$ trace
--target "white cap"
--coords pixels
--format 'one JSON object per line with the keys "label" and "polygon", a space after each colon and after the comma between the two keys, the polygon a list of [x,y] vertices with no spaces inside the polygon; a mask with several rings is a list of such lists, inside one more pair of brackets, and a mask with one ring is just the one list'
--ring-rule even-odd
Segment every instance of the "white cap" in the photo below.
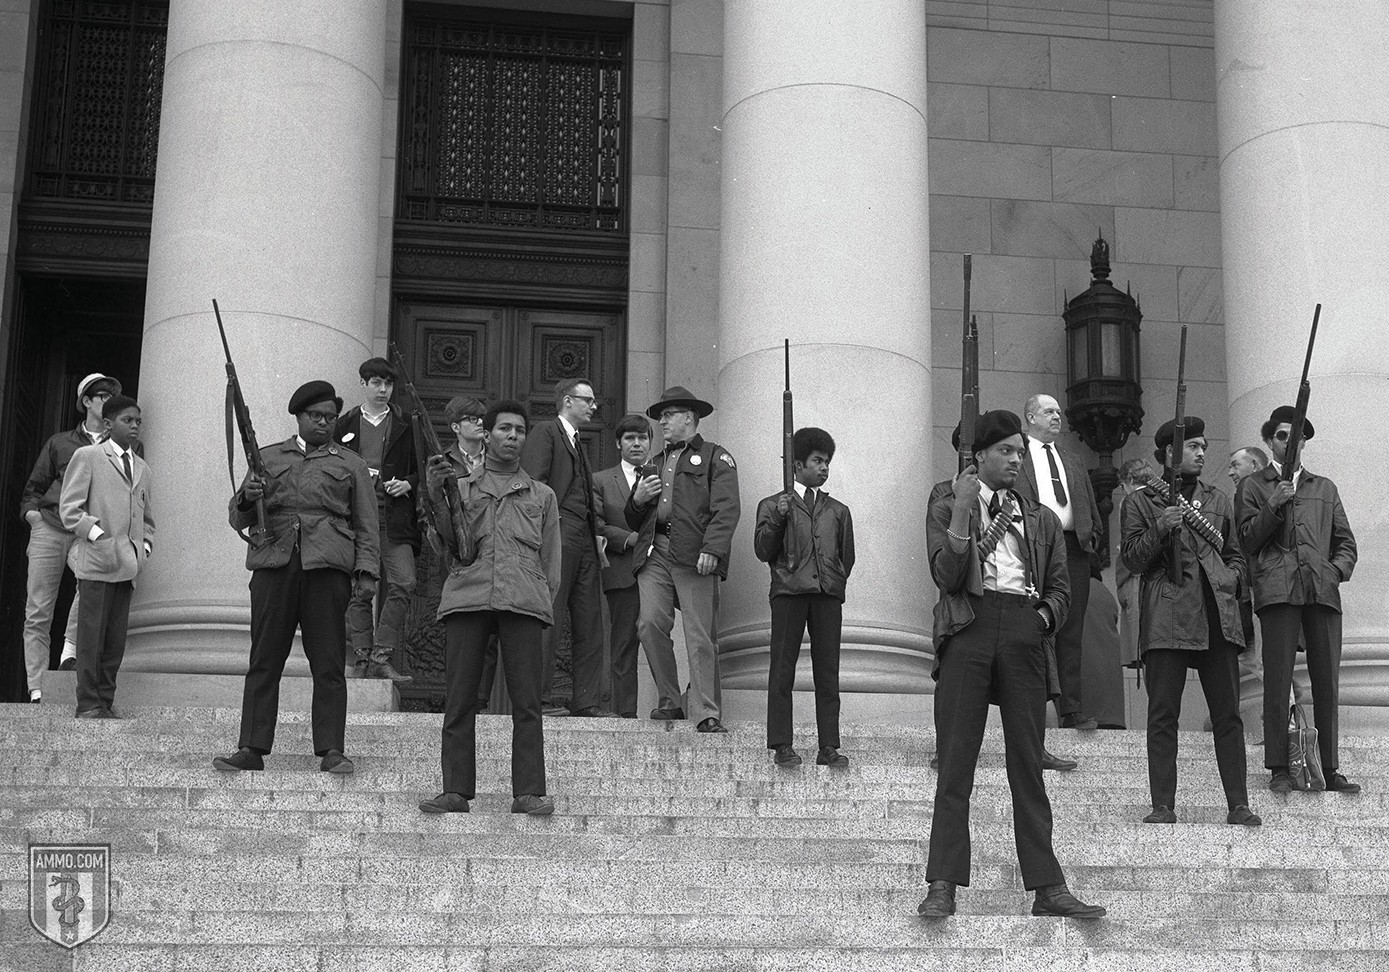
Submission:
{"label": "white cap", "polygon": [[83,400],[88,394],[88,389],[95,383],[103,380],[112,383],[115,387],[115,394],[119,394],[122,389],[121,383],[116,379],[100,373],[92,373],[83,378],[78,386],[76,403],[79,410],[85,410]]}

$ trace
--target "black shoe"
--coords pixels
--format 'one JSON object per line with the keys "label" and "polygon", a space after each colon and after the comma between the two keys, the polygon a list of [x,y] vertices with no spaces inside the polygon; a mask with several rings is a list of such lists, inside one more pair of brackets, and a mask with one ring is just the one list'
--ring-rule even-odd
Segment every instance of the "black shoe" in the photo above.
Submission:
{"label": "black shoe", "polygon": [[956,902],[955,897],[956,885],[951,882],[942,880],[937,880],[929,882],[928,889],[928,894],[918,906],[918,914],[923,917],[930,918],[942,918],[954,915],[956,911]]}
{"label": "black shoe", "polygon": [[320,766],[321,771],[337,774],[352,774],[355,769],[353,762],[341,752],[337,750],[329,750],[322,758]]}
{"label": "black shoe", "polygon": [[1051,753],[1044,748],[1043,751],[1042,766],[1043,770],[1066,772],[1075,770],[1078,766],[1077,761],[1061,758]]}
{"label": "black shoe", "polygon": [[555,807],[552,797],[544,795],[525,794],[515,798],[511,809],[512,814],[523,814],[537,816],[547,816],[553,814]]}
{"label": "black shoe", "polygon": [[566,717],[570,715],[569,710],[566,706],[550,705],[544,705],[542,708],[542,715],[550,717]]}
{"label": "black shoe", "polygon": [[226,771],[260,771],[264,769],[264,764],[262,755],[248,748],[242,748],[230,756],[214,758],[213,765],[216,769]]}
{"label": "black shoe", "polygon": [[71,657],[62,660],[58,666],[59,670],[68,671],[73,671],[76,667],[76,661],[75,657]]}
{"label": "black shoe", "polygon": [[435,814],[448,813],[468,813],[470,809],[468,800],[459,793],[451,792],[444,792],[433,798],[419,802],[419,808],[422,812]]}
{"label": "black shoe", "polygon": [[1154,824],[1175,824],[1177,821],[1177,817],[1174,811],[1170,808],[1166,806],[1155,806],[1151,812],[1141,819],[1143,823]]}
{"label": "black shoe", "polygon": [[790,744],[784,744],[774,747],[774,762],[776,766],[789,767],[800,766],[803,761],[801,757]]}
{"label": "black shoe", "polygon": [[103,718],[103,708],[96,708],[78,711],[75,714],[75,718],[82,719],[98,719]]}
{"label": "black shoe", "polygon": [[1107,914],[1105,907],[1086,904],[1077,899],[1063,883],[1037,889],[1031,912],[1033,916],[1054,916],[1081,919],[1096,919]]}
{"label": "black shoe", "polygon": [[636,712],[631,712],[629,713],[621,713],[620,717],[624,719],[630,719],[634,720],[638,717]]}
{"label": "black shoe", "polygon": [[601,707],[594,705],[575,710],[569,710],[570,717],[591,718],[600,718],[605,719],[618,718],[617,713],[602,709]]}
{"label": "black shoe", "polygon": [[696,727],[696,731],[702,733],[727,733],[728,729],[724,727],[720,720],[716,718],[710,717],[700,722]]}
{"label": "black shoe", "polygon": [[1294,788],[1292,779],[1288,771],[1284,770],[1274,770],[1269,785],[1269,789],[1276,793],[1290,793]]}
{"label": "black shoe", "polygon": [[1262,819],[1246,805],[1239,805],[1229,811],[1226,822],[1233,825],[1239,825],[1255,827],[1262,824]]}
{"label": "black shoe", "polygon": [[394,669],[389,660],[371,663],[367,670],[367,678],[388,679],[396,683],[406,683],[413,680],[413,676],[401,673]]}
{"label": "black shoe", "polygon": [[1081,713],[1077,712],[1061,716],[1058,723],[1061,728],[1070,728],[1085,731],[1097,730],[1099,726],[1098,721]]}
{"label": "black shoe", "polygon": [[1357,794],[1361,792],[1361,785],[1350,781],[1344,776],[1338,772],[1333,771],[1326,779],[1326,792],[1339,792],[1349,794]]}
{"label": "black shoe", "polygon": [[106,719],[120,719],[123,717],[115,712],[113,708],[108,707],[100,710],[100,714],[97,718]]}
{"label": "black shoe", "polygon": [[650,714],[650,719],[658,721],[671,721],[684,720],[686,716],[683,708],[668,709],[658,708],[652,710]]}
{"label": "black shoe", "polygon": [[850,762],[847,756],[839,752],[834,747],[822,747],[818,752],[816,761],[817,765],[843,769],[848,767]]}

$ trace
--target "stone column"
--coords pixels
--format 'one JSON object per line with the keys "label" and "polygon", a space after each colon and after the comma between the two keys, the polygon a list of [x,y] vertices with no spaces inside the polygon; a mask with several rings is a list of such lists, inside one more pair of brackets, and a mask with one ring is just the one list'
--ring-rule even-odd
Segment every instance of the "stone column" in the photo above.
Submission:
{"label": "stone column", "polygon": [[1304,453],[1306,467],[1337,482],[1360,551],[1353,579],[1342,587],[1345,638],[1340,699],[1347,705],[1389,705],[1389,511],[1378,466],[1379,416],[1389,391],[1389,358],[1382,339],[1384,311],[1389,304],[1389,116],[1389,66],[1382,54],[1389,45],[1389,14],[1381,0],[1347,0],[1333,4],[1308,4],[1295,0],[1216,0],[1215,11],[1223,271],[1231,446],[1258,443],[1260,426],[1276,405],[1294,403],[1314,306],[1324,305],[1310,375],[1310,415],[1318,433]]}
{"label": "stone column", "polygon": [[929,691],[930,612],[936,596],[926,565],[924,502],[929,486],[931,412],[925,26],[923,5],[916,0],[851,4],[828,0],[730,0],[725,5],[719,328],[718,437],[738,461],[743,505],[729,581],[723,587],[719,627],[725,687],[765,689],[769,647],[768,568],[752,556],[756,501],[781,489],[783,338],[790,338],[796,424],[827,428],[838,444],[827,489],[854,509],[858,552],[845,609],[841,686],[847,691],[908,693]]}
{"label": "stone column", "polygon": [[[371,354],[376,280],[386,0],[237,0],[174,0],[171,4],[140,378],[147,450],[154,477],[155,552],[137,587],[126,668],[161,672],[244,673],[249,647],[249,598],[244,546],[227,525],[229,487],[223,431],[224,366],[210,301],[218,298],[237,367],[262,446],[296,431],[285,405],[293,389],[306,380],[323,377],[353,399],[357,364]],[[238,447],[238,478],[246,468]]]}

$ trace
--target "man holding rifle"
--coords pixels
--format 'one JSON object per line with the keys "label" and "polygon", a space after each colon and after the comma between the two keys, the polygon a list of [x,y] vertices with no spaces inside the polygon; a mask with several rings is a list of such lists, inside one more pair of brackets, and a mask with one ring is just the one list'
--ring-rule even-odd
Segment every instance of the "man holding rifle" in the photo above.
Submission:
{"label": "man holding rifle", "polygon": [[1311,441],[1315,428],[1296,407],[1286,405],[1275,408],[1260,432],[1273,459],[1265,469],[1246,478],[1237,494],[1240,538],[1252,577],[1254,607],[1260,621],[1263,641],[1265,765],[1272,772],[1270,790],[1285,793],[1292,789],[1288,752],[1289,693],[1299,632],[1304,635],[1320,754],[1328,791],[1359,793],[1361,788],[1339,772],[1338,735],[1339,673],[1342,644],[1342,618],[1339,585],[1350,578],[1357,559],[1357,548],[1335,483],[1301,468],[1298,440]]}

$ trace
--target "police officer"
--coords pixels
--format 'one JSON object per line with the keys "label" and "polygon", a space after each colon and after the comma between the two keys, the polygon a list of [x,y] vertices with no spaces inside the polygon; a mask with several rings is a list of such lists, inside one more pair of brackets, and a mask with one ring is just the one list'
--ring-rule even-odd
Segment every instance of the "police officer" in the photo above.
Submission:
{"label": "police officer", "polygon": [[287,410],[297,418],[298,434],[261,450],[264,479],[250,472],[230,501],[229,522],[239,531],[257,524],[256,501],[264,499],[269,541],[248,549],[246,563],[251,572],[251,653],[245,684],[238,752],[212,761],[217,770],[263,770],[263,756],[272,751],[279,701],[279,682],[298,627],[313,678],[312,727],[314,749],[325,772],[352,773],[355,766],[343,753],[347,699],[342,657],[346,636],[345,614],[352,591],[369,598],[376,587],[379,565],[379,535],[376,494],[366,463],[357,455],[329,442],[343,402],[327,381],[306,382],[291,397]]}

